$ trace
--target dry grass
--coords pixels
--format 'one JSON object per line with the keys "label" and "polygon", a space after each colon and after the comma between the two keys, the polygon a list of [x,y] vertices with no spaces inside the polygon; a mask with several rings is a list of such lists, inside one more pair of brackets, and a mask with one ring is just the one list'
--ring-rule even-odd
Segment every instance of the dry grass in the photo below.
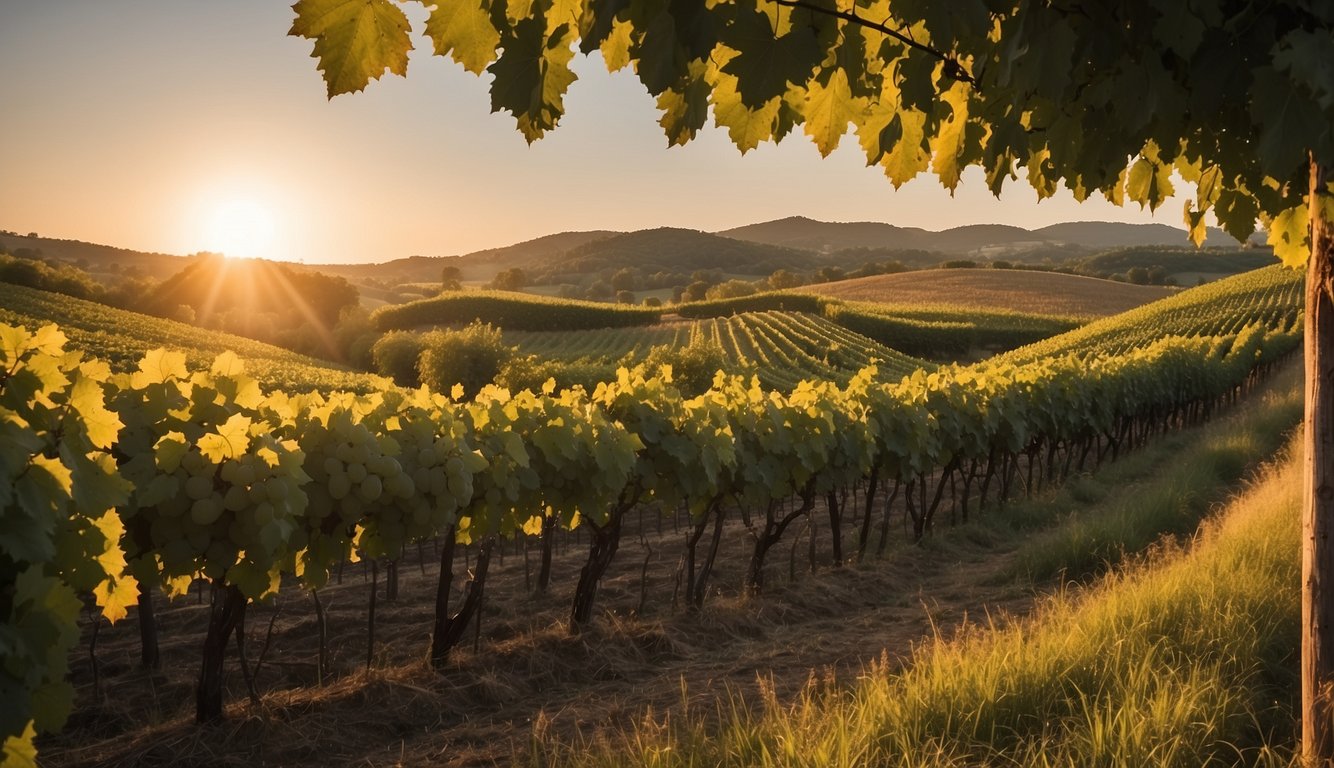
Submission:
{"label": "dry grass", "polygon": [[1050,315],[1098,317],[1113,315],[1170,295],[1175,289],[1156,286],[1141,286],[1089,277],[1033,271],[980,269],[936,269],[860,278],[807,287],[801,290],[848,301],[861,301],[905,305],[953,306],[1004,310]]}

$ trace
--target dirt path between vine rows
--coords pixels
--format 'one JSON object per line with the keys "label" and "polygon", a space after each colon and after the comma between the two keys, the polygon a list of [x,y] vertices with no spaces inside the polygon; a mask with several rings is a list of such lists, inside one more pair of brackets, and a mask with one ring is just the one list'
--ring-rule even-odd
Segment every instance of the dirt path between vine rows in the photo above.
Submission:
{"label": "dirt path between vine rows", "polygon": [[551,591],[544,597],[530,595],[538,557],[507,543],[505,558],[493,560],[481,630],[439,675],[424,664],[438,567],[430,545],[401,563],[399,600],[385,603],[381,568],[373,666],[366,672],[368,566],[355,564],[320,594],[330,609],[330,644],[336,673],[321,687],[317,678],[317,636],[312,600],[295,587],[285,590],[275,607],[252,605],[246,621],[247,653],[262,703],[251,705],[235,653],[227,659],[228,721],[204,728],[193,724],[193,688],[207,611],[198,593],[159,605],[163,671],[150,675],[138,669],[139,639],[134,617],[100,629],[91,655],[89,626],[71,668],[77,689],[74,715],[63,732],[39,742],[44,765],[166,766],[500,765],[510,764],[544,733],[567,742],[689,707],[708,713],[733,690],[756,702],[759,686],[771,687],[780,700],[791,699],[811,677],[849,679],[882,656],[900,663],[921,640],[953,632],[964,620],[1026,613],[1034,603],[1033,590],[1006,576],[1013,547],[990,539],[981,527],[950,530],[923,546],[906,545],[899,530],[886,558],[835,568],[829,563],[827,531],[817,526],[814,570],[808,531],[791,537],[770,554],[766,594],[748,598],[738,592],[751,540],[738,519],[728,524],[705,611],[694,616],[673,605],[676,570],[686,529],[647,516],[633,521],[598,597],[599,616],[592,629],[570,635],[565,618],[586,547],[570,535],[557,550]]}

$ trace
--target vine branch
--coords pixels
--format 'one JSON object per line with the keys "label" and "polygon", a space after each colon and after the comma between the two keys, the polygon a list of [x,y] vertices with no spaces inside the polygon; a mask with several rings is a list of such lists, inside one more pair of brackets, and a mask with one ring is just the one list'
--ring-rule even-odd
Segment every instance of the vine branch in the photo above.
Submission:
{"label": "vine branch", "polygon": [[967,83],[975,88],[979,88],[977,81],[955,58],[939,50],[918,42],[908,35],[891,26],[859,16],[855,11],[844,11],[815,5],[803,0],[771,0],[781,7],[797,8],[838,18],[882,33],[902,43],[908,47],[928,55],[945,63],[945,74],[955,80]]}

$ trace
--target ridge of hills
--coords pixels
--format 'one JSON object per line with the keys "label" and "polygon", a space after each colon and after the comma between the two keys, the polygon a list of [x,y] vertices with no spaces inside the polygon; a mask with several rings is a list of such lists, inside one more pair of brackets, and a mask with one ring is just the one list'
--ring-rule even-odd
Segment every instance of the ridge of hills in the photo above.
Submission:
{"label": "ridge of hills", "polygon": [[[571,282],[570,277],[631,267],[646,273],[715,270],[731,274],[765,276],[777,269],[814,270],[824,266],[857,267],[869,261],[896,260],[915,268],[966,256],[1017,261],[1049,261],[1053,257],[1089,256],[1111,248],[1188,245],[1184,230],[1162,224],[1131,224],[1112,222],[1069,222],[1031,230],[1004,224],[965,225],[937,232],[876,222],[826,222],[795,216],[711,233],[687,229],[665,227],[626,232],[604,230],[559,232],[510,245],[453,256],[413,256],[374,263],[345,264],[315,263],[292,266],[345,278],[354,283],[385,285],[438,282],[443,267],[457,266],[465,281],[484,282],[503,269],[520,268],[548,284]],[[137,251],[85,242],[0,232],[0,250],[31,253],[78,265],[101,280],[140,275],[163,281],[188,266],[196,257]],[[1210,228],[1206,246],[1239,246],[1220,230]]]}

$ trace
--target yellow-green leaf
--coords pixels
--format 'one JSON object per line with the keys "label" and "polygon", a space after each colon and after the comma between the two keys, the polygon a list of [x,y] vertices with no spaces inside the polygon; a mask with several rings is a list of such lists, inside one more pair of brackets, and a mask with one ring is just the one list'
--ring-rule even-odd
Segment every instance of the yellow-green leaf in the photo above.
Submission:
{"label": "yellow-green leaf", "polygon": [[235,414],[218,427],[216,432],[207,434],[200,438],[198,442],[199,451],[204,457],[217,464],[228,458],[236,458],[246,453],[250,442],[249,429],[252,422],[250,418],[241,414]]}
{"label": "yellow-green leaf", "polygon": [[34,742],[36,734],[33,721],[29,720],[21,735],[10,735],[4,740],[3,751],[0,755],[3,759],[0,764],[4,768],[37,768],[37,752]]}
{"label": "yellow-green leaf", "polygon": [[402,10],[390,0],[299,0],[293,7],[297,15],[288,34],[314,40],[313,56],[319,60],[319,68],[324,74],[329,97],[344,93],[360,91],[373,79],[379,79],[386,70],[397,75],[406,75],[408,54],[411,49],[409,22]]}
{"label": "yellow-green leaf", "polygon": [[1305,264],[1310,255],[1309,232],[1309,212],[1306,205],[1300,205],[1285,210],[1269,220],[1267,241],[1274,249],[1275,254],[1288,266],[1299,267]]}
{"label": "yellow-green leaf", "polygon": [[496,57],[496,50],[501,37],[491,21],[489,3],[484,0],[452,0],[437,4],[426,22],[425,31],[432,41],[436,55],[448,55],[468,71],[480,75]]}
{"label": "yellow-green leaf", "polygon": [[806,89],[803,107],[805,133],[812,138],[822,156],[827,156],[837,147],[849,124],[857,120],[864,107],[860,100],[853,97],[845,69],[835,69],[826,83],[821,85],[818,78],[810,83]]}
{"label": "yellow-green leaf", "polygon": [[171,380],[185,380],[188,376],[185,353],[177,351],[169,351],[162,348],[147,351],[139,363],[138,370],[131,376],[131,388],[142,389],[153,384],[161,383]]}

